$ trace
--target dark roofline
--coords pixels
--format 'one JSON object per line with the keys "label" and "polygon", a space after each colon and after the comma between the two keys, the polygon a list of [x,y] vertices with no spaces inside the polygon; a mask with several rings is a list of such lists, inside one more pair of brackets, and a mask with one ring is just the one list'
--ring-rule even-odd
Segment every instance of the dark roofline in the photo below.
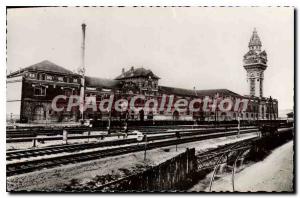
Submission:
{"label": "dark roofline", "polygon": [[35,71],[46,73],[48,73],[62,75],[67,75],[79,77],[82,75],[76,73],[70,74],[63,73],[51,71],[47,71],[34,69],[29,69],[23,68],[25,69],[22,69],[18,71],[13,72],[7,75],[8,78],[13,77],[17,75],[21,75],[25,72],[30,71],[28,72],[32,71],[37,72]]}
{"label": "dark roofline", "polygon": [[138,74],[133,76],[129,76],[127,75],[131,74],[133,68],[134,73],[135,72],[138,70],[142,70],[142,69],[151,74],[152,74],[152,78],[154,79],[158,79],[156,80],[161,79],[158,76],[153,73],[150,69],[146,69],[142,67],[134,68],[133,67],[124,73],[124,77],[123,74],[121,74],[114,79],[117,80],[121,80],[128,79],[134,77],[134,78],[139,77],[144,77],[143,74]]}
{"label": "dark roofline", "polygon": [[119,88],[120,84],[120,81],[112,79],[102,78],[89,76],[85,76],[85,86],[90,87],[99,88],[103,89],[102,88],[114,89]]}
{"label": "dark roofline", "polygon": [[[159,89],[163,91],[163,89],[167,89],[172,92],[174,92],[170,94],[185,96],[195,96],[193,97],[202,96],[208,96],[212,94],[208,94],[206,93],[212,92],[219,93],[220,95],[224,94],[225,96],[224,92],[230,93],[228,94],[227,95],[233,95],[237,96],[241,98],[243,98],[245,97],[241,95],[227,89],[213,89],[201,90],[197,90],[189,89],[179,88],[164,86],[159,86]],[[178,92],[182,92],[183,93],[178,93]]]}
{"label": "dark roofline", "polygon": [[[7,78],[14,77],[16,75],[20,75],[27,71],[42,72],[46,73],[50,73],[64,75],[78,76],[77,77],[82,76],[69,70],[65,68],[50,61],[46,60],[39,62],[35,64],[33,64],[24,68],[21,68],[21,69],[11,73],[7,75]],[[39,64],[41,64],[45,62],[50,63],[57,67],[59,67],[63,69],[68,72],[59,72],[46,70],[40,69],[36,69],[30,68]]]}
{"label": "dark roofline", "polygon": [[[129,79],[133,77],[121,77],[117,76],[119,77],[115,78],[115,80],[120,80]],[[153,75],[152,79],[157,79],[157,80],[161,79],[158,77],[154,74],[153,73],[154,77]],[[134,78],[139,77],[144,77],[141,75],[136,75],[138,76],[133,76]]]}

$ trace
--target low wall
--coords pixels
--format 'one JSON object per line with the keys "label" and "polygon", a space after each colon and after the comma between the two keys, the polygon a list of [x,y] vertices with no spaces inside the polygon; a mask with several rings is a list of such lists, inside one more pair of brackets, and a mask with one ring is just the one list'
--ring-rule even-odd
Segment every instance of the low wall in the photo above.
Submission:
{"label": "low wall", "polygon": [[185,189],[189,182],[189,178],[192,178],[193,174],[196,169],[195,149],[187,149],[186,152],[182,153],[177,156],[147,170],[138,174],[127,177],[120,180],[115,181],[100,187],[101,188],[96,190],[106,191],[169,191],[176,190]]}

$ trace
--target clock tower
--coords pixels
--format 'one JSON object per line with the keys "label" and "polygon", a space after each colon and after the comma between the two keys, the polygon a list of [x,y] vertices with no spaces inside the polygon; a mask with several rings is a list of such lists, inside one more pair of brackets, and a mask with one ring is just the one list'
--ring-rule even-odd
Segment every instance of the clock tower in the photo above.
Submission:
{"label": "clock tower", "polygon": [[243,64],[244,62],[244,67],[247,72],[247,80],[249,89],[249,93],[251,96],[262,97],[263,97],[263,89],[264,71],[267,67],[267,55],[265,51],[261,51],[261,47],[262,45],[259,37],[255,28],[254,29],[248,45],[249,49],[249,51],[244,55]]}

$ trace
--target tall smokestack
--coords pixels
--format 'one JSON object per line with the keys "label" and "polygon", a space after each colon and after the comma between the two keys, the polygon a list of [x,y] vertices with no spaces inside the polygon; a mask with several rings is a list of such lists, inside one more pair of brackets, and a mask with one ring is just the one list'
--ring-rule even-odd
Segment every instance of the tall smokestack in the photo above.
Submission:
{"label": "tall smokestack", "polygon": [[86,24],[83,23],[82,26],[82,38],[81,53],[81,59],[82,63],[81,66],[83,70],[83,76],[85,73],[85,38]]}
{"label": "tall smokestack", "polygon": [[84,117],[84,106],[85,88],[85,36],[86,24],[83,23],[82,26],[82,37],[81,54],[81,64],[80,73],[82,76],[81,82],[80,99],[80,106],[81,118],[83,121]]}

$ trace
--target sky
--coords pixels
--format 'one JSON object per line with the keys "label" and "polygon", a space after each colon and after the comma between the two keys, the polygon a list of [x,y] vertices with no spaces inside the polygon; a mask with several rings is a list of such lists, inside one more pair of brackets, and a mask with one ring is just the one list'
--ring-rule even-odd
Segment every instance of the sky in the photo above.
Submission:
{"label": "sky", "polygon": [[147,7],[142,8],[124,7],[76,7],[51,7],[49,8],[23,8],[7,10],[7,73],[46,60],[75,71],[81,65],[81,43],[82,39],[81,24],[86,22],[86,75],[113,79],[121,73],[122,68],[128,69],[132,66],[150,69],[161,78],[158,84],[163,85],[191,89],[219,89],[224,88],[243,95],[249,93],[246,78],[246,72],[243,66],[243,56],[248,50],[248,43],[255,27],[263,44],[262,49],[268,53],[268,66],[264,74],[264,96],[279,99],[279,109],[292,109],[294,92],[294,12],[293,8],[265,7],[213,7],[169,7],[165,8]]}

